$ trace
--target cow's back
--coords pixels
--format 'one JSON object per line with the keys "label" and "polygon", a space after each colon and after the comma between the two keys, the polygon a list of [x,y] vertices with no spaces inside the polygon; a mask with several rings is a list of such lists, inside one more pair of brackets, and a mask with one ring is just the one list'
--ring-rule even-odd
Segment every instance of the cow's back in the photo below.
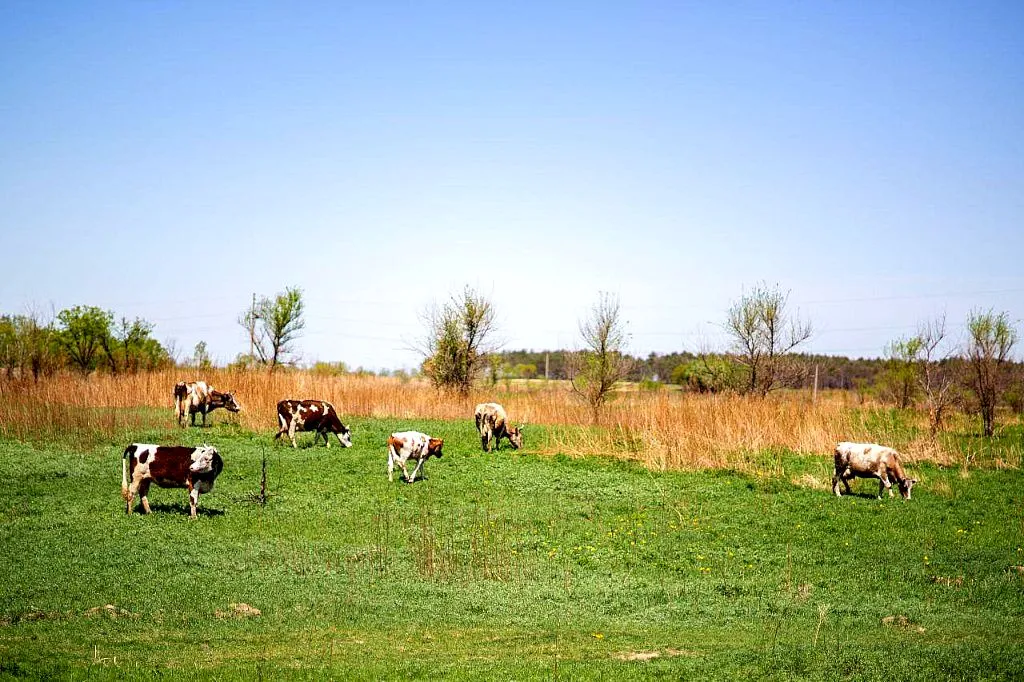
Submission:
{"label": "cow's back", "polygon": [[497,403],[482,403],[477,406],[475,412],[478,429],[484,423],[492,430],[499,431],[503,428],[507,420],[507,416],[503,407]]}

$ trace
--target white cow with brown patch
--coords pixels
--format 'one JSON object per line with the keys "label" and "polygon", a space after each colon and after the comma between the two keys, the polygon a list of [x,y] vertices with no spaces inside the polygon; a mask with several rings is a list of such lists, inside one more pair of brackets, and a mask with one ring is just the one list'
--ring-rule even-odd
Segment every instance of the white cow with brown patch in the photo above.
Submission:
{"label": "white cow with brown patch", "polygon": [[515,427],[510,427],[505,409],[499,403],[479,403],[475,409],[475,423],[481,438],[482,449],[486,452],[491,452],[491,443],[493,442],[496,449],[500,447],[500,439],[506,438],[514,449],[520,449],[522,445],[522,425]]}
{"label": "white cow with brown patch", "polygon": [[202,425],[206,427],[206,415],[215,409],[223,407],[231,412],[239,412],[242,408],[231,392],[221,392],[202,381],[194,382],[178,382],[174,387],[175,414],[179,425],[185,427],[184,422],[186,415],[190,416],[192,426],[195,426],[195,415],[199,412],[202,416]]}
{"label": "white cow with brown patch", "polygon": [[848,493],[852,493],[848,481],[854,477],[867,478],[876,478],[880,480],[878,498],[882,499],[882,492],[888,488],[890,498],[893,496],[891,478],[895,480],[903,499],[911,500],[911,490],[917,479],[908,478],[900,462],[899,454],[892,448],[876,444],[841,442],[836,445],[834,453],[835,472],[832,483],[833,491],[836,496],[841,496],[839,488],[841,482]]}
{"label": "white cow with brown patch", "polygon": [[[393,472],[396,464],[401,468],[406,482],[412,483],[423,468],[424,463],[430,456],[442,457],[443,439],[435,438],[420,432],[407,431],[392,433],[387,441],[388,455],[388,475],[389,481],[393,481]],[[417,464],[410,478],[405,464],[409,459],[416,460]]]}

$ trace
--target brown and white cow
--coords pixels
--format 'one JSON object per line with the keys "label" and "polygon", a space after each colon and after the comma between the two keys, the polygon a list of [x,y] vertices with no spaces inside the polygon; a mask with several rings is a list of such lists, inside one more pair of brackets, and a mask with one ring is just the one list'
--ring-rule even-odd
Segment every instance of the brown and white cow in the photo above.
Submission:
{"label": "brown and white cow", "polygon": [[500,438],[507,438],[514,449],[522,448],[522,425],[510,428],[505,410],[499,403],[479,403],[475,409],[475,418],[476,426],[481,438],[482,449],[486,452],[491,452],[490,446],[493,440],[496,449],[500,449]]}
{"label": "brown and white cow", "polygon": [[126,502],[126,513],[131,514],[134,497],[140,495],[143,508],[147,515],[151,511],[147,493],[152,482],[163,488],[187,488],[190,502],[190,517],[195,518],[199,493],[208,493],[213,487],[215,479],[223,470],[223,461],[216,449],[206,445],[198,447],[166,446],[138,443],[133,443],[124,450],[122,465],[122,496]]}
{"label": "brown and white cow", "polygon": [[[388,454],[388,475],[389,481],[393,481],[393,471],[396,464],[401,468],[406,482],[412,483],[423,467],[425,461],[431,456],[442,457],[443,439],[433,438],[424,433],[412,431],[392,433],[387,442]],[[410,459],[417,460],[417,464],[410,478],[406,467],[406,462]]]}
{"label": "brown and white cow", "polygon": [[242,408],[231,392],[219,392],[205,382],[200,381],[194,382],[179,382],[174,386],[175,415],[180,426],[184,426],[184,420],[187,413],[191,418],[191,425],[195,427],[195,415],[199,412],[202,416],[202,425],[206,427],[206,415],[215,409],[223,407],[231,412],[239,412]]}
{"label": "brown and white cow", "polygon": [[876,444],[841,442],[836,446],[834,453],[835,472],[832,483],[833,491],[836,496],[841,496],[839,486],[841,481],[847,493],[851,492],[849,480],[855,477],[868,478],[876,478],[880,480],[878,498],[881,499],[883,490],[888,489],[890,498],[893,494],[890,477],[895,480],[902,497],[907,500],[911,499],[911,490],[917,479],[908,478],[899,460],[899,454],[894,449]]}
{"label": "brown and white cow", "polygon": [[319,400],[281,400],[277,406],[280,429],[275,435],[274,440],[287,433],[294,447],[298,447],[295,435],[296,431],[315,431],[313,443],[315,445],[320,436],[323,436],[326,446],[330,447],[329,433],[335,434],[343,447],[351,447],[351,431],[341,422],[337,412],[330,402]]}

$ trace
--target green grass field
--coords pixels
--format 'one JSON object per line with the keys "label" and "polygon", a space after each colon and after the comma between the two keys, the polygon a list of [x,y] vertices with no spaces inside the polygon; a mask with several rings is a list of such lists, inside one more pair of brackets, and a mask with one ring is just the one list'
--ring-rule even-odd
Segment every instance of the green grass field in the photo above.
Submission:
{"label": "green grass field", "polygon": [[[353,449],[310,447],[312,435],[303,433],[298,451],[215,418],[213,428],[139,434],[138,441],[216,444],[227,465],[213,492],[200,498],[200,518],[190,522],[184,490],[151,490],[154,514],[126,516],[120,494],[122,443],[84,449],[0,441],[0,678],[328,679],[646,679],[651,678],[1020,679],[1024,672],[1024,555],[1024,476],[1018,471],[915,468],[914,500],[875,499],[876,482],[855,481],[853,496],[837,499],[819,486],[832,476],[827,457],[764,452],[766,477],[751,477],[724,471],[657,473],[611,459],[549,458],[509,451],[483,454],[471,423],[355,419]],[[445,457],[426,463],[427,481],[388,483],[384,442],[388,432],[412,427],[446,438]],[[265,451],[270,499],[264,507],[255,501]]]}

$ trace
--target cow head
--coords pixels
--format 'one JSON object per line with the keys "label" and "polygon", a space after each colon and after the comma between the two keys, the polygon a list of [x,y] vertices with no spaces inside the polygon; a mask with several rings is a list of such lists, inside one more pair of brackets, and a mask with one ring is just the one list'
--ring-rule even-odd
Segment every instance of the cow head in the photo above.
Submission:
{"label": "cow head", "polygon": [[234,397],[232,392],[226,392],[222,394],[223,405],[228,411],[236,413],[242,410],[241,406]]}
{"label": "cow head", "polygon": [[919,481],[916,479],[904,479],[897,481],[898,485],[899,491],[903,498],[907,500],[911,500],[911,488]]}
{"label": "cow head", "polygon": [[192,473],[206,473],[212,471],[214,467],[214,458],[218,455],[217,450],[213,447],[204,445],[195,449],[191,457],[192,461],[189,468]]}
{"label": "cow head", "polygon": [[338,439],[342,446],[347,448],[352,446],[351,437],[351,430],[342,424],[340,431],[336,432]]}
{"label": "cow head", "polygon": [[442,450],[443,444],[443,439],[435,438],[430,438],[428,442],[427,452],[428,456],[431,455],[441,458],[443,454]]}
{"label": "cow head", "polygon": [[518,449],[522,448],[523,437],[522,430],[525,425],[521,424],[507,430],[509,441],[513,447],[513,448]]}

